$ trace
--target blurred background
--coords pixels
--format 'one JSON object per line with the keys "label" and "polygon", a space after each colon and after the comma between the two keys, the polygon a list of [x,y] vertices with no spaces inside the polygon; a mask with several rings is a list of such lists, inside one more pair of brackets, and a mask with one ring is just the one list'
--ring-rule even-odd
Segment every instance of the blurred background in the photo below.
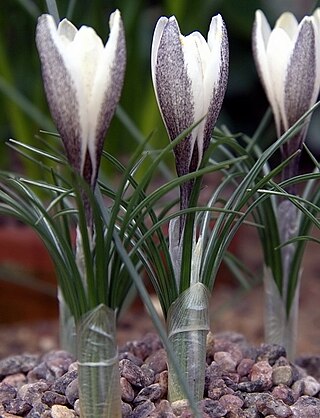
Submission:
{"label": "blurred background", "polygon": [[[232,133],[244,132],[251,137],[257,127],[268,106],[255,69],[251,49],[251,34],[255,11],[258,7],[263,10],[272,27],[281,12],[288,10],[296,14],[299,20],[306,14],[312,13],[318,2],[310,0],[101,0],[81,1],[73,0],[57,0],[60,17],[68,17],[77,27],[84,25],[92,26],[105,42],[109,34],[108,19],[111,12],[118,8],[121,12],[126,32],[127,52],[127,66],[125,83],[120,103],[121,107],[113,121],[104,147],[119,158],[125,158],[136,146],[138,137],[145,137],[152,134],[151,144],[155,148],[161,148],[168,140],[155,100],[150,73],[150,53],[153,31],[159,16],[175,15],[179,22],[181,31],[185,35],[197,29],[206,37],[212,15],[219,13],[223,16],[228,29],[230,49],[230,76],[225,100],[218,124],[225,124]],[[45,0],[2,0],[0,17],[0,169],[14,171],[41,178],[39,167],[22,158],[5,143],[10,137],[37,147],[37,136],[40,130],[55,131],[47,107],[40,74],[40,66],[34,39],[37,17],[47,11]],[[53,269],[48,256],[38,240],[30,231],[15,243],[14,237],[18,235],[12,221],[1,219],[0,238],[0,261],[0,323],[4,324],[47,317],[56,318],[57,310]],[[308,136],[309,145],[316,153],[320,129],[320,116],[315,114]],[[272,125],[265,141],[266,146],[276,138]],[[21,257],[16,256],[21,247]],[[104,167],[107,176],[109,167]]]}

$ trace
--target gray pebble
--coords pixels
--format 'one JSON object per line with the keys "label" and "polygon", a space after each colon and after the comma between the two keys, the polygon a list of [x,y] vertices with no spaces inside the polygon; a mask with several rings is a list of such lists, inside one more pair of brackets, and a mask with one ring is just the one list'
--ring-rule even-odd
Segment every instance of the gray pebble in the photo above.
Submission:
{"label": "gray pebble", "polygon": [[76,371],[71,371],[73,372],[68,372],[56,380],[52,386],[51,390],[52,390],[64,395],[66,391],[67,386],[74,380],[78,377],[78,372]]}
{"label": "gray pebble", "polygon": [[149,417],[151,413],[155,410],[155,406],[154,403],[149,400],[146,401],[138,405],[132,412],[130,416],[132,418],[145,418]]}
{"label": "gray pebble", "polygon": [[311,376],[308,376],[302,379],[303,383],[304,381],[304,386],[303,395],[314,396],[315,396],[319,393],[320,389],[320,384],[315,378]]}
{"label": "gray pebble", "polygon": [[51,414],[48,405],[45,404],[41,402],[39,402],[35,404],[31,410],[26,416],[26,418],[43,418],[47,416],[51,416]]}
{"label": "gray pebble", "polygon": [[44,392],[41,399],[42,402],[50,407],[52,407],[54,404],[65,405],[67,404],[67,400],[66,396],[50,390]]}
{"label": "gray pebble", "polygon": [[156,383],[148,386],[140,390],[140,391],[134,399],[134,404],[137,404],[149,400],[154,402],[158,400],[164,395],[164,391],[160,384]]}
{"label": "gray pebble", "polygon": [[69,403],[69,404],[73,406],[77,398],[78,400],[79,398],[79,392],[78,377],[70,382],[66,388],[65,395]]}
{"label": "gray pebble", "polygon": [[32,410],[32,405],[26,401],[23,400],[19,398],[16,398],[11,400],[3,402],[3,406],[4,406],[6,412],[11,414],[18,415],[25,415],[30,412],[31,408]]}
{"label": "gray pebble", "polygon": [[295,404],[291,406],[292,413],[294,418],[320,418],[320,399],[312,397],[306,396],[301,396],[303,397],[299,398]]}
{"label": "gray pebble", "polygon": [[218,418],[223,417],[227,414],[228,411],[225,406],[218,401],[217,401],[210,399],[205,399],[201,401],[200,400],[199,406],[202,412],[203,412],[209,416]]}
{"label": "gray pebble", "polygon": [[15,387],[7,383],[3,382],[1,382],[0,385],[0,402],[1,402],[14,399],[16,397],[17,393],[17,391]]}
{"label": "gray pebble", "polygon": [[18,373],[25,373],[33,369],[39,362],[39,357],[36,355],[31,355],[25,354],[21,355],[13,356],[0,360],[0,377]]}
{"label": "gray pebble", "polygon": [[56,380],[55,376],[53,372],[48,366],[45,362],[41,362],[41,363],[31,370],[29,372],[27,375],[27,380],[29,383],[36,382],[39,380],[44,380],[48,382],[52,382],[52,383]]}
{"label": "gray pebble", "polygon": [[273,396],[267,393],[262,393],[264,394],[261,394],[258,400],[256,405],[259,412],[261,412],[264,416],[269,415],[275,415],[279,418],[287,418],[291,416],[292,415],[291,410],[291,408],[282,401],[280,400],[274,399]]}
{"label": "gray pebble", "polygon": [[79,399],[77,399],[74,404],[74,410],[77,416],[80,416],[80,403]]}
{"label": "gray pebble", "polygon": [[47,382],[40,380],[40,381],[23,385],[18,391],[17,397],[30,403],[32,406],[40,400],[43,393],[47,390],[48,390],[49,386]]}
{"label": "gray pebble", "polygon": [[54,351],[50,352],[43,356],[42,360],[46,363],[48,367],[53,373],[56,378],[60,377],[68,371],[69,367],[74,361],[75,360],[73,356],[69,353],[65,351],[61,350],[59,351]]}
{"label": "gray pebble", "polygon": [[268,361],[271,366],[274,365],[277,360],[281,357],[286,357],[286,353],[285,349],[281,346],[276,344],[261,344],[261,345],[258,349],[258,351],[256,361]]}
{"label": "gray pebble", "polygon": [[131,405],[122,401],[121,404],[122,417],[124,418],[128,418],[131,417],[132,408]]}

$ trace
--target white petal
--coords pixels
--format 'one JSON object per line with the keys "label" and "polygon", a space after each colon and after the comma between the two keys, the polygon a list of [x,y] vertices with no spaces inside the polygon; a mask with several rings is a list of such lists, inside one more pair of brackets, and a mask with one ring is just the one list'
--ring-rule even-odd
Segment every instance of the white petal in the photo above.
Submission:
{"label": "white petal", "polygon": [[[320,42],[316,42],[315,48],[316,60],[316,75],[315,90],[316,88],[315,96],[314,100],[316,101],[318,95],[320,83]],[[312,17],[315,32],[316,36],[316,39],[320,40],[320,8],[317,8],[313,14]]]}
{"label": "white petal", "polygon": [[[286,130],[289,128],[284,108],[285,92],[285,79],[290,56],[292,52],[293,45],[287,33],[282,28],[275,28],[272,32],[270,36],[267,48],[267,60],[269,71],[271,84],[269,93],[272,98],[275,98],[275,103],[271,102],[274,113],[280,112],[280,117],[284,126],[282,127]],[[280,128],[278,124],[278,134],[282,134],[284,132],[279,132]]]}
{"label": "white petal", "polygon": [[289,12],[284,12],[278,19],[275,25],[275,28],[280,28],[284,30],[288,35],[291,40],[293,40],[296,36],[296,34],[298,30],[298,24],[297,20],[293,14]]}
{"label": "white petal", "polygon": [[255,19],[253,31],[253,50],[256,66],[270,104],[272,107],[276,122],[277,127],[279,131],[281,125],[280,120],[280,112],[278,104],[278,100],[276,96],[273,84],[272,75],[270,69],[267,53],[267,49],[269,41],[271,34],[271,30],[265,16],[261,10],[257,10],[255,15]]}
{"label": "white petal", "polygon": [[65,19],[64,19],[59,23],[57,31],[58,35],[62,40],[64,42],[72,42],[77,33],[77,29],[69,20]]}
{"label": "white petal", "polygon": [[[185,37],[181,35],[180,37],[185,64],[188,76],[191,82],[192,94],[194,105],[194,122],[196,123],[206,116],[207,110],[204,106],[204,79],[207,59],[210,52],[206,42],[202,35],[198,32],[193,32],[193,33]],[[193,150],[194,144],[199,135],[199,131],[203,130],[204,120],[199,125],[194,128],[192,132],[191,150]]]}

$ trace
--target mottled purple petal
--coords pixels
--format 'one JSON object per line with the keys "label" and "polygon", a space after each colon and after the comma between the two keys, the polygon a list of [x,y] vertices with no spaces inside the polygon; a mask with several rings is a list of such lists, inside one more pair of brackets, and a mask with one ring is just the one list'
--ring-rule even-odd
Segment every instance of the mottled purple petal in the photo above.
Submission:
{"label": "mottled purple petal", "polygon": [[120,21],[120,29],[117,41],[115,59],[111,67],[111,81],[104,95],[104,97],[98,117],[95,135],[96,147],[96,172],[94,172],[91,180],[91,184],[95,184],[96,180],[104,142],[104,138],[119,101],[123,85],[125,72],[126,60],[126,55],[125,36],[122,21]]}
{"label": "mottled purple petal", "polygon": [[314,28],[310,20],[306,20],[302,25],[297,38],[288,66],[285,84],[285,110],[288,120],[289,126],[291,126],[311,107],[314,94],[316,75],[316,61],[315,38]]}
{"label": "mottled purple petal", "polygon": [[[180,41],[180,33],[178,25],[175,19],[169,19],[164,29],[159,45],[157,57],[155,73],[157,96],[164,120],[171,140],[175,139],[178,136],[185,130],[191,127],[194,122],[194,105],[191,88],[191,81],[188,76],[184,61],[184,57]],[[174,149],[176,160],[177,175],[181,176],[188,173],[191,156],[191,133],[179,143]]]}
{"label": "mottled purple petal", "polygon": [[47,99],[51,114],[65,147],[66,153],[69,161],[76,170],[80,173],[81,161],[81,127],[79,121],[79,106],[77,101],[76,90],[71,77],[66,68],[60,53],[53,39],[52,30],[53,19],[47,15],[43,15],[39,17],[36,33],[36,41],[41,63],[43,81]]}

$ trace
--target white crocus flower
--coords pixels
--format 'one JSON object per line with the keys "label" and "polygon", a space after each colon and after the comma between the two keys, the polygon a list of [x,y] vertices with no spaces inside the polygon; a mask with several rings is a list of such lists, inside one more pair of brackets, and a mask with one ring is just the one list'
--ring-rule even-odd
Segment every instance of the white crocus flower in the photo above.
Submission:
{"label": "white crocus flower", "polygon": [[[273,111],[277,128],[277,132],[279,136],[289,129],[316,101],[319,93],[320,77],[320,10],[318,7],[312,16],[305,16],[299,24],[293,14],[288,12],[283,13],[277,21],[272,31],[262,11],[257,9],[253,31],[253,51],[257,69]],[[283,153],[285,158],[301,147],[306,135],[307,123],[303,129],[296,137],[289,140],[283,147]]]}
{"label": "white crocus flower", "polygon": [[126,55],[124,31],[120,13],[117,9],[110,17],[110,33],[109,38],[105,46],[92,28],[83,26],[78,30],[66,19],[62,20],[57,27],[52,16],[45,14],[39,17],[36,33],[36,41],[42,67],[43,80],[47,99],[51,113],[66,150],[67,156],[71,164],[86,180],[93,188],[96,182],[104,138],[119,100],[124,78]]}
{"label": "white crocus flower", "polygon": [[201,163],[204,152],[208,148],[213,128],[217,120],[222,104],[226,88],[228,75],[228,42],[226,28],[221,16],[218,15],[212,18],[207,40],[207,42],[199,32],[194,32],[187,36],[181,35],[177,21],[174,16],[169,18],[161,17],[156,26],[153,38],[151,64],[153,84],[158,104],[171,141],[191,126],[202,120],[175,148],[175,154],[177,173],[181,176],[197,169]]}

